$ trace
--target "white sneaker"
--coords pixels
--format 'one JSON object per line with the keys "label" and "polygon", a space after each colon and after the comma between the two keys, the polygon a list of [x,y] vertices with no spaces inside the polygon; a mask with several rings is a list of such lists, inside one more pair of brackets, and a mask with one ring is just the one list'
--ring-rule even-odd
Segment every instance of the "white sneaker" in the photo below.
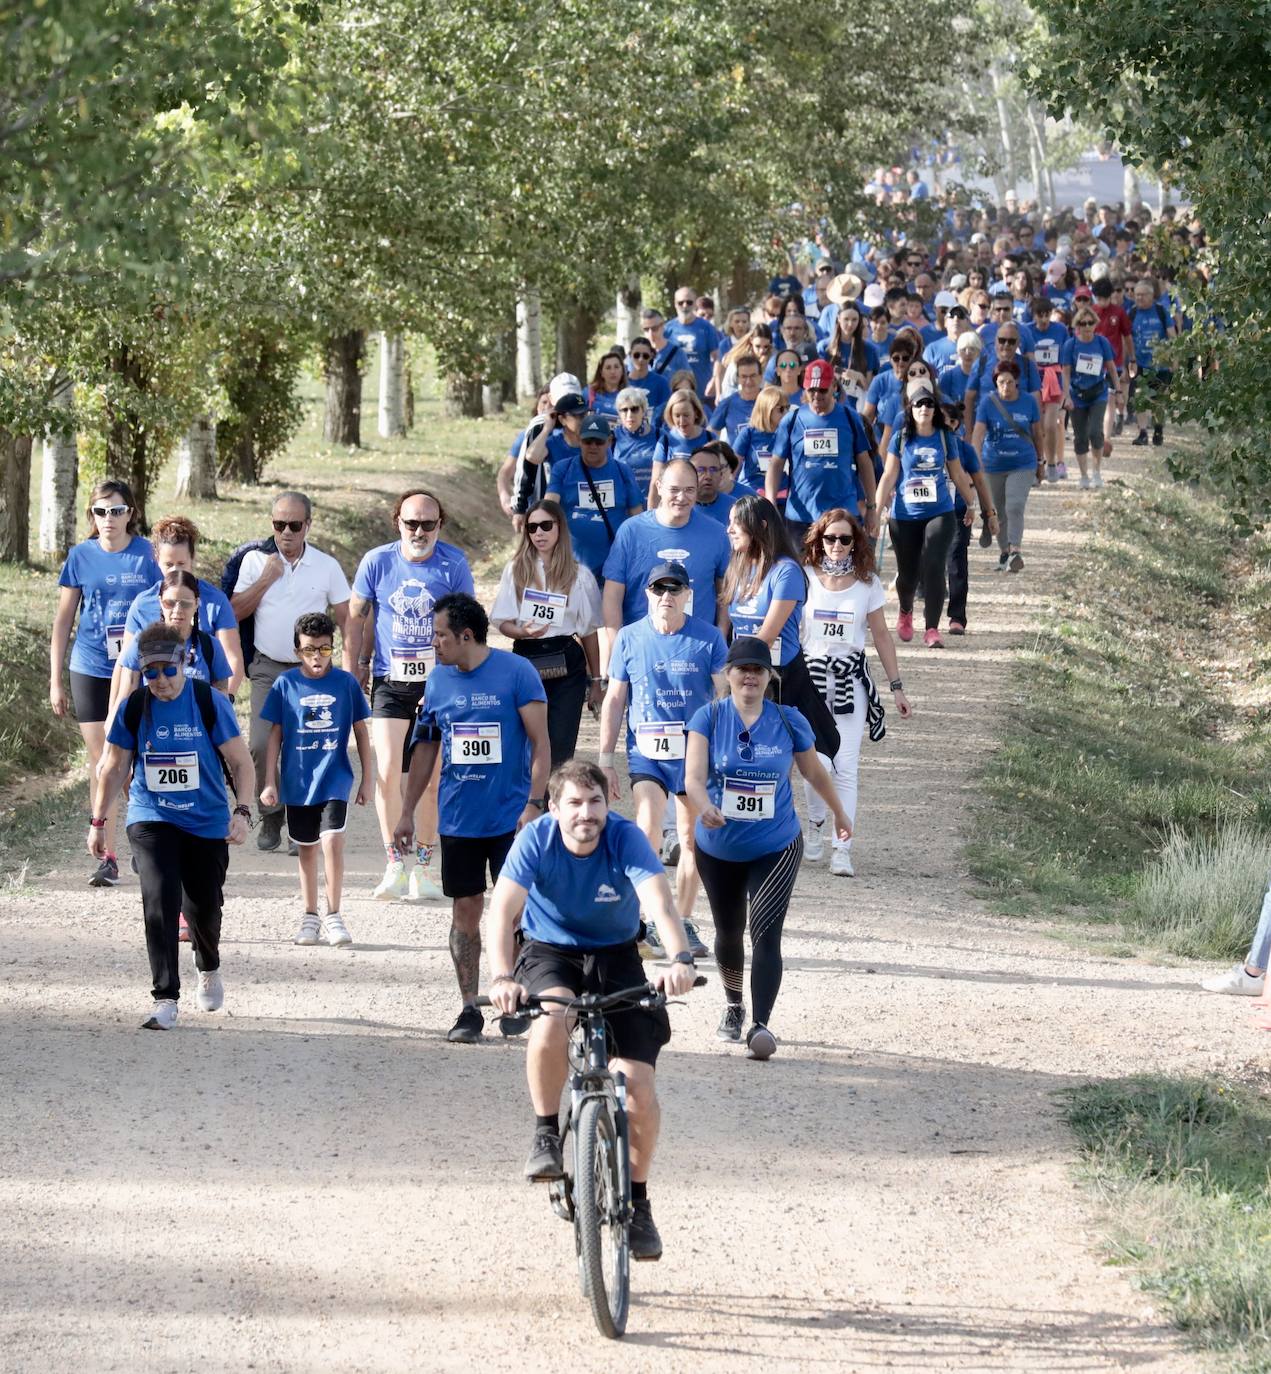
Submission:
{"label": "white sneaker", "polygon": [[219,969],[214,971],[198,971],[197,1001],[200,1009],[207,1012],[214,1012],[222,1009],[224,998],[224,990],[222,978]]}
{"label": "white sneaker", "polygon": [[329,946],[336,947],[347,946],[353,943],[351,935],[344,924],[339,913],[328,912],[322,923],[322,937]]}
{"label": "white sneaker", "polygon": [[382,880],[373,891],[372,897],[376,899],[391,900],[402,897],[408,888],[404,862],[399,860],[387,863]]}
{"label": "white sneaker", "polygon": [[809,819],[803,855],[804,860],[814,862],[821,860],[824,854],[824,834],[826,822],[823,818],[819,823]]}
{"label": "white sneaker", "polygon": [[408,899],[413,901],[430,900],[441,900],[443,896],[442,889],[432,876],[430,865],[416,865],[409,874]]}
{"label": "white sneaker", "polygon": [[319,944],[320,934],[320,921],[316,912],[306,912],[303,916],[298,933],[295,937],[294,944],[302,946],[313,946]]}
{"label": "white sneaker", "polygon": [[1092,485],[1090,477],[1084,474],[1080,477],[1079,484],[1079,489],[1083,490],[1087,490],[1091,489]]}
{"label": "white sneaker", "polygon": [[855,871],[850,858],[850,853],[847,849],[836,847],[833,852],[830,864],[830,873],[835,876],[854,877]]}
{"label": "white sneaker", "polygon": [[1093,489],[1100,489],[1105,485],[1102,476],[1098,471],[1091,475],[1091,485]]}
{"label": "white sneaker", "polygon": [[1253,976],[1248,973],[1243,964],[1237,964],[1225,972],[1202,980],[1200,985],[1204,990],[1215,993],[1240,996],[1260,996],[1265,988],[1265,975]]}
{"label": "white sneaker", "polygon": [[154,1001],[151,1015],[142,1024],[142,1029],[167,1030],[173,1028],[176,1022],[178,1013],[178,1003],[171,999]]}

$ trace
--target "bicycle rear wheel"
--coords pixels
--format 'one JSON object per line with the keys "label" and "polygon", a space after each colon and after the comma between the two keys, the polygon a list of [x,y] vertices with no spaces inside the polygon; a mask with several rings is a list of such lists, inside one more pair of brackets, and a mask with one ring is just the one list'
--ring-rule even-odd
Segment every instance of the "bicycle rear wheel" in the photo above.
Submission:
{"label": "bicycle rear wheel", "polygon": [[611,1104],[607,1098],[595,1097],[584,1102],[576,1128],[575,1223],[577,1228],[581,1273],[597,1327],[608,1338],[617,1338],[625,1332],[629,1306],[629,1220],[624,1214],[618,1139]]}

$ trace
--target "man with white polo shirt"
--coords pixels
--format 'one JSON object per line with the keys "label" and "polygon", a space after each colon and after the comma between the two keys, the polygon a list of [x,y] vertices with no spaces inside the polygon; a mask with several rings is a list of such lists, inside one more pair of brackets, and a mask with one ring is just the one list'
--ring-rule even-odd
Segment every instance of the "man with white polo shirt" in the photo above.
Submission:
{"label": "man with white polo shirt", "polygon": [[299,492],[285,492],[274,501],[271,516],[276,553],[263,549],[249,551],[242,560],[230,604],[237,619],[254,616],[255,651],[249,673],[251,688],[250,750],[255,768],[260,825],[257,848],[267,851],[279,848],[284,814],[281,804],[266,808],[258,799],[266,784],[265,761],[271,724],[260,717],[262,708],[277,677],[298,665],[294,641],[294,624],[302,614],[327,611],[344,634],[351,588],[336,559],[310,546],[307,539],[313,518],[310,498]]}

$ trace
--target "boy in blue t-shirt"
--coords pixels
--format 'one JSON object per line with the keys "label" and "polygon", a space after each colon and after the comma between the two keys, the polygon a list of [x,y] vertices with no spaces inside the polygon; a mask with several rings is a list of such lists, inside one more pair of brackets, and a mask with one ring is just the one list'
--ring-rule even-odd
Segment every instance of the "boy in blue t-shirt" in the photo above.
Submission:
{"label": "boy in blue t-shirt", "polygon": [[[344,834],[349,796],[354,780],[347,753],[350,734],[355,737],[361,770],[355,804],[364,806],[373,789],[374,771],[367,721],[370,710],[356,676],[333,665],[334,621],[325,613],[306,613],[297,619],[292,638],[301,664],[276,678],[260,713],[270,726],[261,803],[273,807],[281,800],[286,807],[288,832],[299,848],[299,871],[304,912],[295,944],[349,946],[353,940],[340,916],[344,863]],[[328,913],[320,923],[317,912],[319,844],[323,853]],[[280,790],[276,782],[280,757],[282,766]]]}

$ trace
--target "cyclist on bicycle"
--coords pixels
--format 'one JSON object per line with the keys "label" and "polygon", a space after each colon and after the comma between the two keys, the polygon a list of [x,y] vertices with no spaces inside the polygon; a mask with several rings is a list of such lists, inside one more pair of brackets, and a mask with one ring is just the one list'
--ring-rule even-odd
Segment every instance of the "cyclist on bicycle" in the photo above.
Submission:
{"label": "cyclist on bicycle", "polygon": [[[644,834],[632,821],[608,812],[608,782],[599,767],[576,758],[555,769],[548,783],[549,814],[526,825],[513,843],[494,890],[491,908],[490,1000],[502,1015],[513,1015],[529,993],[567,997],[587,992],[605,994],[645,984],[647,976],[638,951],[642,910],[652,917],[672,963],[654,974],[652,983],[670,997],[690,990],[697,971],[663,866]],[[608,1014],[614,1052],[610,1068],[627,1076],[633,1214],[630,1229],[631,1256],[637,1260],[657,1260],[663,1246],[650,1209],[647,1182],[661,1120],[654,1079],[658,1053],[671,1036],[666,1010],[633,1008]],[[525,1173],[529,1181],[551,1181],[564,1176],[558,1109],[568,1072],[568,1022],[559,1009],[534,1021],[529,1038],[526,1070],[537,1125]],[[521,920],[519,955],[515,950],[517,919]]]}

